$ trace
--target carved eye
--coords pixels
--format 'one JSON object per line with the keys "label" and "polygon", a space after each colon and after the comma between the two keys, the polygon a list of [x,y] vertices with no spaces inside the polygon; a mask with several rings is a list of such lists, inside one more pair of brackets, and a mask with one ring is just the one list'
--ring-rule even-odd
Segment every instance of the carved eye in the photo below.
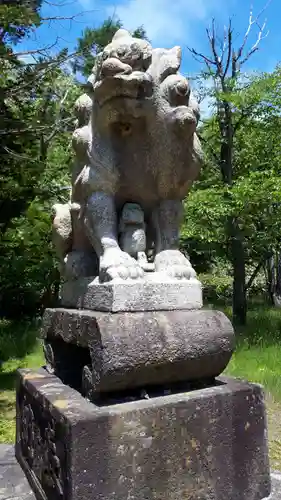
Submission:
{"label": "carved eye", "polygon": [[119,47],[117,50],[117,54],[119,57],[123,57],[126,53],[126,47],[122,46],[124,47]]}
{"label": "carved eye", "polygon": [[140,49],[140,48],[137,43],[132,43],[130,47],[133,55],[134,57],[134,59],[141,59],[142,57],[142,53]]}

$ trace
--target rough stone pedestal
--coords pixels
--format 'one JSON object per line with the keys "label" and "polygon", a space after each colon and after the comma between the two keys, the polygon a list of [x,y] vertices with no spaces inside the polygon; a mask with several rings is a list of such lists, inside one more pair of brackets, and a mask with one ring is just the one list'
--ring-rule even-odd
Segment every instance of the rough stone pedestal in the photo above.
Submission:
{"label": "rough stone pedestal", "polygon": [[162,273],[146,273],[142,280],[120,281],[114,282],[100,283],[98,278],[81,278],[63,283],[60,294],[61,298],[61,305],[66,307],[79,308],[97,311],[102,311],[115,312],[126,311],[185,310],[198,309],[202,307],[202,284],[196,279],[185,279],[181,280],[173,279],[169,279],[161,274]]}
{"label": "rough stone pedestal", "polygon": [[17,393],[17,432],[16,455],[39,500],[124,500],[129,499],[142,500],[260,500],[270,494],[270,479],[268,457],[264,400],[260,386],[220,377],[213,386],[208,388],[109,406],[98,406],[85,400],[79,393],[65,385],[57,378],[42,370],[36,371],[20,370]]}
{"label": "rough stone pedestal", "polygon": [[56,375],[65,382],[79,390],[82,372],[85,366],[90,374],[92,391],[97,396],[102,393],[115,392],[155,385],[163,385],[181,381],[211,379],[219,375],[227,365],[234,349],[234,332],[231,323],[222,312],[210,310],[178,311],[157,311],[114,313],[107,313],[79,310],[57,308],[55,309],[46,309],[43,317],[42,336],[45,340],[46,351],[49,364]]}

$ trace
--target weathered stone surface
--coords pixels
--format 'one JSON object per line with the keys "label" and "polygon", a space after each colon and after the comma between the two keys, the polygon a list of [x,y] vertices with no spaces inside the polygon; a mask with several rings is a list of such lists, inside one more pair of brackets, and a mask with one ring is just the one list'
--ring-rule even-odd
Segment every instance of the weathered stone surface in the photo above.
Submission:
{"label": "weathered stone surface", "polygon": [[[35,500],[35,497],[19,465],[14,456],[15,453],[13,445],[0,445],[0,500]],[[281,473],[274,470],[271,474],[271,495],[263,500],[280,500],[281,496]],[[7,453],[11,459],[7,463],[6,457]],[[14,495],[18,490],[19,496]]]}
{"label": "weathered stone surface", "polygon": [[[265,409],[262,390],[259,386],[232,379],[220,378],[215,386],[200,390],[180,393],[129,403],[100,407],[88,402],[75,391],[65,386],[55,377],[42,378],[42,373],[21,370],[17,393],[17,434],[16,455],[39,498],[46,500],[65,498],[69,500],[122,500],[132,498],[136,500],[181,500],[185,498],[197,500],[260,500],[270,494],[270,479],[267,449]],[[57,464],[52,470],[51,463]],[[46,472],[42,475],[45,466]]]}
{"label": "weathered stone surface", "polygon": [[[162,384],[214,377],[220,374],[228,364],[234,348],[234,333],[231,323],[223,313],[211,310],[120,313],[113,314],[83,310],[59,309],[47,309],[43,316],[42,335],[53,347],[56,356],[56,350],[63,349],[62,354],[58,354],[59,361],[55,368],[57,375],[61,377],[59,365],[61,358],[65,369],[67,357],[66,343],[73,344],[89,349],[89,358],[91,359],[93,388],[96,393],[121,390],[155,384]],[[83,353],[75,355],[72,345],[69,360],[70,369],[74,370],[82,358]],[[62,347],[51,340],[58,337],[64,341]]]}
{"label": "weathered stone surface", "polygon": [[[196,274],[189,261],[179,250],[179,230],[182,220],[182,202],[199,173],[203,156],[196,130],[199,117],[199,106],[192,94],[188,80],[179,73],[181,61],[181,51],[179,47],[168,49],[153,49],[148,41],[133,38],[127,30],[119,30],[112,40],[96,58],[96,64],[89,79],[87,92],[76,101],[75,110],[77,121],[72,143],[76,156],[73,169],[71,203],[58,209],[54,222],[54,241],[60,258],[63,276],[72,277],[92,276],[91,270],[96,268],[95,252],[99,259],[99,266],[95,274],[103,282],[110,281],[115,278],[137,280],[143,275],[144,259],[139,259],[138,253],[142,251],[142,258],[152,250],[155,257],[155,269],[162,272],[168,277],[183,279],[195,278]],[[138,209],[142,222],[126,219],[125,235],[120,225],[124,208],[128,203]],[[72,206],[77,207],[77,214],[73,214]]]}
{"label": "weathered stone surface", "polygon": [[127,311],[184,310],[197,309],[202,307],[202,287],[200,282],[196,279],[184,280],[167,280],[163,281],[163,277],[157,273],[147,273],[143,280],[125,281],[102,283],[92,278],[83,278],[66,282],[61,286],[60,301],[62,306],[94,310],[95,311],[108,311],[112,312]]}

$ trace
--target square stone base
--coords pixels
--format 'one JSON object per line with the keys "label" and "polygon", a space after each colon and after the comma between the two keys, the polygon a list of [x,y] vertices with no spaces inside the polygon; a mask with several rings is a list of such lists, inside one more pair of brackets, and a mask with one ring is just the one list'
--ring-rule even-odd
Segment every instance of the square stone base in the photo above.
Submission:
{"label": "square stone base", "polygon": [[17,391],[17,432],[16,455],[38,499],[66,500],[188,500],[260,500],[270,494],[270,480],[267,445],[265,409],[261,386],[226,378],[219,378],[214,386],[208,388],[109,406],[98,406],[87,401],[77,392],[62,384],[60,380],[43,370],[36,371],[20,370]]}
{"label": "square stone base", "polygon": [[202,308],[202,285],[197,279],[183,280],[168,280],[164,281],[160,273],[146,273],[143,280],[129,281],[114,281],[106,283],[99,283],[98,278],[82,278],[64,283],[61,288],[60,297],[61,305],[65,307],[69,307],[100,311],[116,312],[129,311],[188,310]]}

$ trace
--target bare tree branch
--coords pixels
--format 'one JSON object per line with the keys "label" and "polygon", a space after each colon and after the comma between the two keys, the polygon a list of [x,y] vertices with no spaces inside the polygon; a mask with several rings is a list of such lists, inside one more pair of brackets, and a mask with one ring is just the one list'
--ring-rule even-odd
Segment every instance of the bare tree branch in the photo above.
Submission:
{"label": "bare tree branch", "polygon": [[255,279],[262,268],[264,264],[264,259],[265,261],[264,255],[254,270],[251,276],[246,284],[246,291],[248,291],[251,287]]}
{"label": "bare tree branch", "polygon": [[[219,164],[220,162],[220,158],[218,154],[212,149],[210,151],[212,155],[214,160],[215,160],[216,164]],[[200,133],[198,133],[198,137],[202,143],[210,145],[210,141],[205,139]]]}
{"label": "bare tree branch", "polygon": [[12,150],[6,146],[2,146],[3,151],[4,150],[10,155],[18,159],[22,159],[30,161],[37,164],[38,160],[22,154],[16,153]]}
{"label": "bare tree branch", "polygon": [[222,71],[222,61],[218,54],[216,47],[216,40],[215,25],[215,21],[213,17],[212,21],[212,25],[211,29],[209,28],[206,29],[207,34],[214,58],[216,69],[217,67],[217,76],[220,76],[220,78],[223,76]]}
{"label": "bare tree branch", "polygon": [[51,49],[57,44],[58,38],[56,38],[56,41],[52,44],[39,49],[30,50],[19,52],[13,52],[12,56],[20,57],[24,56],[29,55],[39,54],[44,55],[44,51],[45,52]]}
{"label": "bare tree branch", "polygon": [[69,1],[63,1],[58,3],[54,2],[50,2],[49,0],[44,0],[44,3],[50,6],[63,7],[63,6],[72,5],[76,3],[76,0],[72,0],[68,2]]}
{"label": "bare tree branch", "polygon": [[[266,19],[262,25],[259,24],[259,20],[261,16],[270,4],[272,0],[268,0],[264,7],[261,10],[255,18],[253,16],[253,7],[250,8],[249,21],[247,29],[244,36],[243,41],[240,47],[237,52],[236,58],[240,63],[240,68],[258,48],[260,41],[268,36],[268,31],[266,35],[262,36],[266,25]],[[256,41],[245,57],[240,61],[241,58],[242,58],[244,50],[246,46],[250,33],[255,24],[259,29],[258,37]]]}
{"label": "bare tree branch", "polygon": [[69,20],[71,21],[75,19],[80,16],[91,13],[96,12],[95,8],[90,10],[80,12],[71,16],[55,16],[45,17],[41,17],[41,21],[54,21]]}
{"label": "bare tree branch", "polygon": [[60,129],[60,125],[61,121],[60,116],[62,109],[64,103],[69,93],[69,89],[67,89],[59,104],[58,117],[55,122],[54,125],[54,127],[50,135],[46,138],[45,139],[45,144],[49,144],[50,142],[56,134]]}
{"label": "bare tree branch", "polygon": [[258,37],[255,43],[251,48],[244,58],[240,62],[240,66],[241,66],[249,59],[252,54],[258,50],[260,42],[268,36],[269,32],[268,30],[264,36],[263,33],[266,26],[266,20],[260,28],[260,30],[258,34]]}
{"label": "bare tree branch", "polygon": [[[211,51],[213,57],[208,56],[201,53],[192,48],[187,47],[193,56],[195,60],[201,63],[205,63],[211,73],[211,67],[216,67],[216,76],[213,78],[219,77],[223,89],[225,82],[225,80],[230,68],[230,63],[232,68],[231,73],[232,78],[236,77],[237,73],[241,67],[258,49],[261,41],[268,36],[268,30],[265,34],[266,23],[266,19],[261,25],[259,21],[263,13],[270,4],[272,0],[268,0],[268,1],[255,18],[253,15],[253,9],[251,6],[249,17],[249,22],[241,45],[236,52],[233,48],[233,32],[231,19],[230,18],[228,28],[224,27],[224,32],[223,41],[220,42],[220,46],[221,50],[220,55],[217,48],[218,38],[215,27],[215,21],[213,18],[211,26],[206,29]],[[257,39],[245,56],[243,56],[252,28],[255,24],[259,29]],[[226,62],[224,58],[227,51],[227,55]]]}
{"label": "bare tree branch", "polygon": [[[199,52],[198,52],[193,48],[187,47],[187,48],[192,54],[196,60],[198,60],[199,62],[207,62],[210,64],[208,65],[215,65],[216,63],[208,57]],[[199,60],[199,58],[202,60],[200,61]],[[196,59],[197,57],[198,59]]]}
{"label": "bare tree branch", "polygon": [[[33,127],[31,126],[23,128],[13,129],[6,129],[0,130],[0,136],[5,136],[13,134],[17,134],[17,135],[28,132],[38,133],[44,131],[48,130],[50,129],[50,125],[38,125],[37,127]],[[60,124],[65,124],[73,122],[73,118],[67,117],[69,118],[62,119],[60,120]]]}
{"label": "bare tree branch", "polygon": [[224,80],[228,72],[230,66],[232,51],[232,27],[231,20],[229,20],[229,23],[227,31],[227,43],[228,53],[224,71],[223,76]]}
{"label": "bare tree branch", "polygon": [[254,20],[253,22],[253,7],[251,6],[250,10],[248,27],[247,27],[242,44],[239,49],[237,53],[237,59],[240,59],[248,39],[252,26],[255,22]]}

